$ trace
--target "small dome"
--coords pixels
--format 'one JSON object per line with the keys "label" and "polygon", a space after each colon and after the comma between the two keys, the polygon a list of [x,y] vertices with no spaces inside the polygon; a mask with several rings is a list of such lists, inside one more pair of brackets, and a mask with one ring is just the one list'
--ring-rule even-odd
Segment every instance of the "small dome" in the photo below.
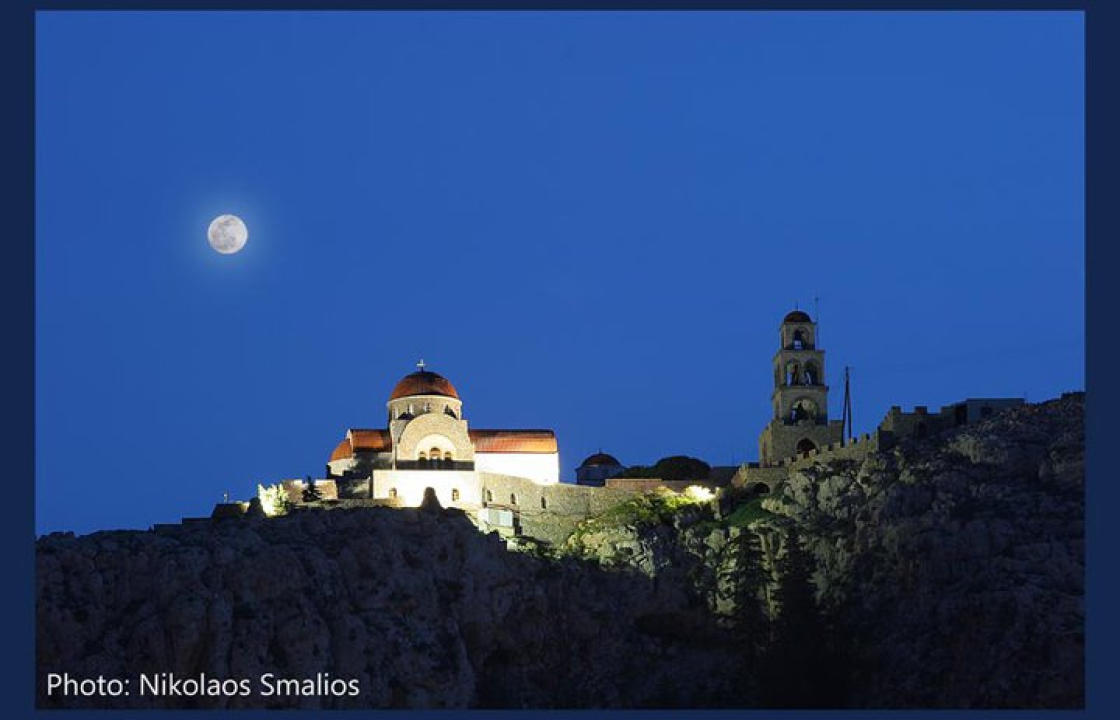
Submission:
{"label": "small dome", "polygon": [[394,400],[405,397],[419,395],[437,395],[459,399],[456,389],[447,379],[437,373],[421,370],[405,376],[397,384],[391,393],[390,400]]}
{"label": "small dome", "polygon": [[793,310],[784,317],[783,323],[812,322],[810,316],[802,310]]}
{"label": "small dome", "polygon": [[588,457],[581,463],[580,467],[601,466],[615,466],[622,467],[621,463],[614,457],[606,453],[598,452]]}

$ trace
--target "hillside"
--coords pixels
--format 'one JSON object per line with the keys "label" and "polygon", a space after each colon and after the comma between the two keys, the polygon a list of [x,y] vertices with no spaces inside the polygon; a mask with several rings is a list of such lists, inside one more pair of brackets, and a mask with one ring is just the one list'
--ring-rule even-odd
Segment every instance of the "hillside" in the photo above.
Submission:
{"label": "hillside", "polygon": [[[779,495],[759,500],[729,494],[712,502],[676,504],[657,497],[629,504],[584,524],[564,547],[542,552],[510,552],[495,536],[484,536],[457,510],[311,510],[281,518],[233,520],[150,532],[125,531],[46,536],[37,542],[37,656],[40,707],[685,707],[784,705],[875,707],[1080,707],[1083,703],[1083,398],[1075,395],[1010,411],[987,421],[853,463],[832,463],[795,474]],[[153,696],[136,692],[139,675],[162,672],[191,677],[251,679],[249,695]],[[259,676],[268,671],[287,678],[357,678],[359,695],[260,696]],[[118,697],[47,697],[45,679],[52,672],[131,679],[132,694]]]}

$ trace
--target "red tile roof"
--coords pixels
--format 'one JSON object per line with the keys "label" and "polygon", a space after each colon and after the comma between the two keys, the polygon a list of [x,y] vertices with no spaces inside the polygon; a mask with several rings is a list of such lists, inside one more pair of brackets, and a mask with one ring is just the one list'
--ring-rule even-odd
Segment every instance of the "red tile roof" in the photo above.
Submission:
{"label": "red tile roof", "polygon": [[[502,430],[485,429],[468,431],[470,439],[478,453],[557,453],[558,449],[555,433],[550,430]],[[351,457],[358,451],[375,452],[389,452],[392,448],[391,436],[387,430],[373,429],[350,429],[345,437],[334,450],[330,457],[330,462]]]}
{"label": "red tile roof", "polygon": [[388,430],[378,429],[349,429],[347,436],[352,446],[355,451],[386,452],[391,451],[392,443]]}
{"label": "red tile roof", "polygon": [[558,451],[555,433],[550,430],[487,430],[469,430],[469,436],[475,447],[475,451],[481,453],[554,453]]}
{"label": "red tile roof", "polygon": [[339,460],[347,459],[353,456],[353,449],[350,442],[349,437],[345,437],[339,444],[332,453],[328,462],[333,462]]}

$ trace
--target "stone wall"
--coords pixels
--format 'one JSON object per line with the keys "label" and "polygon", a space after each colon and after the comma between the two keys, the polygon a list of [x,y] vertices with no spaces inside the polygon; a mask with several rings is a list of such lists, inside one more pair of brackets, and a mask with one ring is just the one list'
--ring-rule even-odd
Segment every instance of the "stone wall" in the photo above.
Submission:
{"label": "stone wall", "polygon": [[562,543],[581,521],[635,496],[642,490],[586,486],[565,483],[539,485],[523,478],[481,472],[483,501],[486,506],[509,508],[517,512],[521,533],[552,544]]}
{"label": "stone wall", "polygon": [[947,408],[943,408],[939,414],[929,414],[927,406],[915,406],[914,412],[903,412],[900,406],[892,406],[881,422],[878,428],[880,432],[890,433],[895,437],[905,437],[931,435],[953,426],[953,418],[951,412],[946,413]]}
{"label": "stone wall", "polygon": [[605,487],[620,490],[628,490],[633,493],[652,492],[662,487],[679,493],[690,486],[696,485],[701,486],[709,486],[713,484],[707,480],[667,481],[657,478],[611,478],[605,481]]}
{"label": "stone wall", "polygon": [[797,443],[804,439],[810,440],[819,448],[839,442],[842,436],[842,422],[838,420],[830,421],[826,424],[817,424],[810,422],[788,425],[780,419],[773,419],[762,432],[759,441],[759,456],[764,464],[770,465],[795,455]]}
{"label": "stone wall", "polygon": [[[307,486],[306,481],[298,479],[288,479],[281,481],[280,485],[289,501],[296,503],[302,502],[303,492]],[[332,479],[316,479],[314,482],[323,500],[336,500],[340,497],[336,481]]]}
{"label": "stone wall", "polygon": [[784,483],[788,475],[788,468],[782,466],[762,467],[755,464],[744,464],[731,480],[731,486],[738,488],[752,488],[760,483],[766,486],[768,493],[773,493]]}

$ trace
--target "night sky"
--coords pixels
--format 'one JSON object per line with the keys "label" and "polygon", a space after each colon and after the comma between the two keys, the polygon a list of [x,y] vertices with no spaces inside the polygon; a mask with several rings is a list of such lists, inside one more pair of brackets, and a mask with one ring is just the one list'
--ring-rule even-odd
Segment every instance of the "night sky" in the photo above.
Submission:
{"label": "night sky", "polygon": [[[457,386],[471,427],[556,429],[565,480],[582,458],[602,447],[630,465],[684,453],[721,465],[757,459],[757,435],[767,421],[778,323],[796,305],[820,316],[832,417],[840,417],[843,365],[852,366],[855,430],[870,432],[892,404],[940,406],[966,397],[1025,395],[1032,402],[1084,387],[1083,20],[1079,13],[41,13],[37,14],[36,531],[136,528],[207,514],[223,494],[251,498],[257,483],[323,473],[325,461],[348,427],[385,427],[387,394],[420,357]],[[223,212],[243,216],[251,237],[241,254],[221,256],[206,245],[206,225]]]}

